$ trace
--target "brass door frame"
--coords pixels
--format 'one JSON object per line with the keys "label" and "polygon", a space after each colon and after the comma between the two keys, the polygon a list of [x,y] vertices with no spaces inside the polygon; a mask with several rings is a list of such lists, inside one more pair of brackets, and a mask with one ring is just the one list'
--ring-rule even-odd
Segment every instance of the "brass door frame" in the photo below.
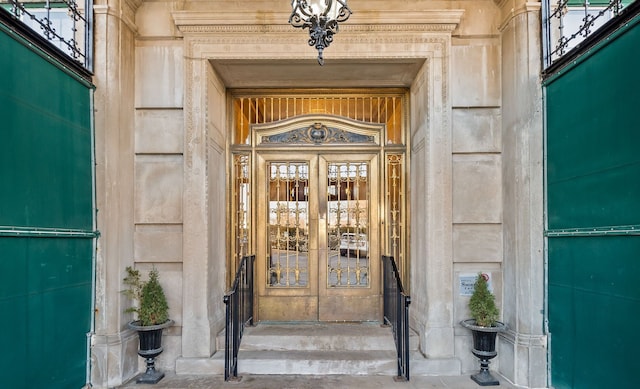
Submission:
{"label": "brass door frame", "polygon": [[[242,255],[256,254],[255,185],[254,176],[256,150],[317,150],[329,148],[351,152],[354,147],[361,151],[380,153],[381,180],[380,205],[380,247],[381,253],[395,257],[406,290],[410,291],[410,259],[408,246],[411,222],[409,201],[410,185],[410,172],[409,89],[404,88],[300,89],[279,89],[230,89],[228,96],[228,116],[231,135],[228,139],[229,160],[228,215],[230,239],[226,242],[229,255],[227,282],[229,287]],[[319,123],[354,134],[365,135],[371,139],[363,141],[355,138],[330,139],[310,142],[278,137]]]}
{"label": "brass door frame", "polygon": [[[361,162],[370,156],[369,167],[374,170],[375,188],[372,192],[370,230],[368,238],[372,251],[369,256],[376,263],[381,254],[395,255],[403,266],[407,266],[405,244],[407,237],[408,214],[405,207],[406,183],[408,168],[405,157],[408,151],[404,145],[397,144],[397,138],[388,138],[387,129],[390,118],[396,111],[389,112],[384,122],[365,122],[334,114],[304,114],[275,122],[256,114],[272,113],[264,102],[275,102],[281,99],[256,99],[251,111],[257,115],[244,118],[251,121],[250,128],[242,133],[249,134],[250,140],[243,144],[235,143],[231,146],[231,202],[231,244],[233,256],[230,267],[233,274],[236,261],[244,253],[255,253],[258,260],[266,257],[267,251],[263,242],[267,242],[266,214],[258,209],[265,206],[265,197],[258,198],[259,189],[265,186],[266,161],[290,161],[311,160],[318,155],[313,170],[314,187],[323,186],[322,192],[327,189],[324,179],[319,181],[315,169],[326,169],[326,163],[332,163],[341,159]],[[318,250],[330,240],[332,250],[336,249],[335,242],[341,231],[334,223],[328,238],[326,223],[312,223],[313,228],[323,228],[322,234],[317,230],[311,234],[313,242],[308,242],[312,252],[312,266],[327,266],[319,263]],[[256,267],[256,304],[254,314],[255,320],[270,320],[269,316],[264,314],[269,309],[261,309],[258,297],[262,292],[258,289],[267,285],[265,268]],[[300,310],[307,309],[305,320],[317,320],[327,316],[319,313],[320,305],[309,301],[312,292],[300,292],[302,301],[297,303]],[[334,302],[324,304],[323,312],[334,312],[336,306],[356,306],[363,301],[346,303],[337,296],[340,292],[328,291],[323,294]],[[349,320],[350,309],[345,309],[342,317],[339,311],[332,319],[338,321]],[[378,309],[370,308],[374,320],[381,321],[381,309],[378,304]],[[290,205],[284,206],[277,204],[278,211],[270,214],[288,213]],[[295,302],[281,304],[281,312],[288,312]],[[380,278],[379,273],[370,272],[370,280],[375,284]],[[284,297],[288,293],[272,291],[273,300]],[[292,316],[270,317],[275,320],[297,320]],[[320,156],[329,156],[327,162],[320,163]],[[325,276],[318,284],[327,285]],[[336,276],[335,271],[330,281],[335,284]],[[335,197],[328,196],[327,201],[335,201]],[[370,109],[375,111],[376,105],[371,103]],[[378,110],[377,114],[387,114],[384,110]],[[318,291],[315,284],[307,286]],[[243,124],[242,120],[238,119],[233,122]],[[342,165],[337,161],[332,168]],[[258,176],[263,177],[258,185]],[[351,272],[348,268],[342,274]],[[333,271],[341,266],[333,266]],[[272,246],[280,250],[281,246]]]}
{"label": "brass door frame", "polygon": [[[277,152],[256,153],[257,216],[256,307],[257,321],[380,321],[380,263],[376,259],[380,257],[379,244],[379,174],[380,170],[378,153],[337,153],[327,150],[307,153]],[[340,255],[339,250],[331,250],[328,240],[327,226],[328,186],[327,182],[329,163],[366,163],[368,167],[367,222],[369,239],[366,258],[358,258],[359,261],[366,261],[367,287],[359,287],[330,285],[328,279],[331,255]],[[300,287],[279,287],[270,285],[270,271],[274,253],[270,249],[269,211],[269,173],[268,169],[270,163],[284,164],[289,163],[301,164],[308,163],[309,176],[308,181],[309,194],[308,199],[308,248],[306,252],[308,284]]]}
{"label": "brass door frame", "polygon": [[[309,185],[317,187],[318,170],[316,157],[312,154],[300,154],[288,152],[279,152],[275,153],[257,153],[255,170],[257,190],[257,214],[256,249],[257,257],[255,269],[256,281],[255,289],[257,298],[255,304],[258,321],[316,321],[318,310],[317,302],[318,278],[308,275],[308,284],[304,287],[286,288],[268,287],[270,275],[268,269],[268,263],[271,259],[268,225],[269,214],[268,197],[269,189],[267,165],[271,162],[309,163]],[[318,207],[318,196],[309,196],[308,214],[309,218],[309,240],[307,256],[307,263],[308,269],[317,269],[318,263],[317,221]],[[311,221],[312,216],[316,218],[316,223]]]}
{"label": "brass door frame", "polygon": [[[383,171],[380,165],[381,143],[384,125],[359,122],[331,115],[305,115],[277,123],[252,126],[252,137],[256,201],[254,208],[256,212],[256,247],[257,261],[256,320],[279,321],[356,321],[381,320],[380,291],[379,250],[380,182],[377,176]],[[329,255],[326,224],[327,180],[327,164],[335,161],[367,161],[373,180],[369,190],[371,198],[368,204],[369,225],[375,226],[369,233],[372,249],[369,254],[368,288],[328,288],[327,277]],[[266,187],[267,165],[270,161],[279,162],[296,162],[309,161],[309,183],[315,192],[311,194],[309,206],[309,230],[308,259],[309,269],[316,274],[309,277],[309,284],[304,287],[288,288],[268,287],[267,261],[272,261],[272,253],[268,251],[268,235],[267,205],[265,195]]]}
{"label": "brass door frame", "polygon": [[319,211],[320,218],[319,223],[319,283],[319,309],[318,316],[320,321],[380,321],[381,284],[380,263],[379,227],[380,223],[379,212],[379,195],[380,191],[379,180],[380,170],[378,153],[357,153],[351,154],[319,153],[319,170],[320,183],[319,194],[328,194],[327,181],[328,174],[327,169],[328,164],[334,162],[365,162],[369,163],[368,202],[368,220],[367,233],[368,239],[367,258],[362,259],[368,261],[368,287],[361,288],[330,286],[327,279],[330,256],[327,228],[327,201],[321,201]]}

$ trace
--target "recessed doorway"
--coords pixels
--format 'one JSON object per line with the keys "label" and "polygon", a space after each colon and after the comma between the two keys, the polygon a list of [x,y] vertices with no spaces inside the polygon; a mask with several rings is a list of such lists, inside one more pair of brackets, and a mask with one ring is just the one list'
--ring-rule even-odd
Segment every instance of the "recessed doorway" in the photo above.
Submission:
{"label": "recessed doorway", "polygon": [[400,265],[401,272],[405,275],[408,264],[406,253],[406,150],[404,130],[404,94],[395,90],[392,96],[363,97],[317,96],[313,98],[269,97],[261,98],[237,98],[233,100],[235,127],[231,171],[233,254],[232,271],[243,255],[256,254],[255,283],[255,320],[260,321],[298,321],[357,322],[381,320],[381,255],[393,255]]}

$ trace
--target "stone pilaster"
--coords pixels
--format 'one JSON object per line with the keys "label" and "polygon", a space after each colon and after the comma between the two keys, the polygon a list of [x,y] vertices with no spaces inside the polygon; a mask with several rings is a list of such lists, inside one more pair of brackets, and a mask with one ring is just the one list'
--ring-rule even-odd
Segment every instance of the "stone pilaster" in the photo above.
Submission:
{"label": "stone pilaster", "polygon": [[422,350],[428,358],[438,359],[454,357],[453,304],[453,287],[451,281],[453,277],[452,244],[452,213],[451,106],[449,92],[449,76],[451,39],[447,36],[442,36],[435,44],[423,68],[412,85],[411,91],[412,111],[412,189],[412,211],[415,216],[412,220],[411,247],[412,276],[411,289],[414,325],[420,332]]}
{"label": "stone pilaster", "polygon": [[133,23],[135,10],[140,3],[114,0],[94,4],[94,37],[95,41],[94,62],[95,103],[96,163],[97,225],[101,235],[98,241],[96,260],[95,327],[92,337],[91,364],[91,381],[94,388],[112,387],[120,384],[137,372],[137,335],[133,331],[126,329],[126,323],[130,318],[124,312],[121,282],[125,267],[133,263],[133,212],[134,180],[133,174],[134,114],[134,45],[135,27]]}
{"label": "stone pilaster", "polygon": [[210,220],[208,216],[209,209],[207,185],[207,139],[205,115],[206,109],[205,97],[207,61],[201,58],[195,58],[190,55],[192,52],[187,43],[185,66],[185,129],[184,150],[183,257],[183,303],[182,356],[187,358],[196,357],[209,357],[215,349],[208,312],[208,283],[209,271],[208,262],[209,256]]}
{"label": "stone pilaster", "polygon": [[518,385],[534,388],[547,387],[547,360],[546,337],[544,333],[544,283],[543,216],[543,140],[542,93],[540,76],[541,62],[540,3],[508,2],[502,4],[504,21],[501,26],[503,79],[502,84],[503,151],[504,251],[504,293],[503,316],[510,329],[499,339],[499,363],[501,373]]}
{"label": "stone pilaster", "polygon": [[224,309],[223,298],[226,286],[226,266],[227,262],[226,247],[226,173],[225,152],[227,119],[224,109],[226,98],[226,89],[213,70],[203,52],[206,40],[199,39],[186,34],[184,41],[185,60],[184,65],[184,167],[183,226],[183,244],[182,356],[177,360],[176,373],[189,372],[198,361],[207,360],[216,350],[216,336],[224,326]]}

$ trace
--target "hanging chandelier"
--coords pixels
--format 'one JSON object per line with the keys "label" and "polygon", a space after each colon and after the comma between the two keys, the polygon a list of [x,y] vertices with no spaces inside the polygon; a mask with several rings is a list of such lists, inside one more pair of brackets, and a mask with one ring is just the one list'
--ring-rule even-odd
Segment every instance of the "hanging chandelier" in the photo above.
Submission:
{"label": "hanging chandelier", "polygon": [[294,27],[301,28],[308,28],[310,37],[308,42],[310,46],[314,46],[318,51],[318,61],[320,65],[324,65],[323,50],[330,45],[333,40],[333,35],[338,32],[338,23],[346,21],[352,12],[347,5],[347,0],[292,0],[292,12],[288,22]]}

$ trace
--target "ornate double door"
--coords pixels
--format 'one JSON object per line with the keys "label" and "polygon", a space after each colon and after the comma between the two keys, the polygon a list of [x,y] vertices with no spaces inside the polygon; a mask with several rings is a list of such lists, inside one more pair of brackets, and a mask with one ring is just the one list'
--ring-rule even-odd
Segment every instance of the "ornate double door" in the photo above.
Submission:
{"label": "ornate double door", "polygon": [[380,250],[379,243],[380,229],[379,206],[380,186],[378,153],[321,150],[315,152],[305,149],[293,151],[265,151],[256,153],[257,223],[257,251],[256,284],[258,321],[380,321]]}

